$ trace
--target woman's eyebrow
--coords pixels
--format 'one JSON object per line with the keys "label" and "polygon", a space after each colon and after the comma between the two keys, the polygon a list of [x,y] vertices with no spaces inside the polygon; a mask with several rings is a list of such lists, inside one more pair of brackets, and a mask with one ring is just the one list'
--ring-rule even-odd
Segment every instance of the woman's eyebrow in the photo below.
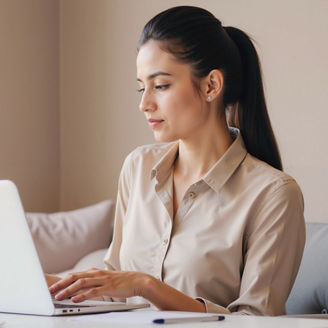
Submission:
{"label": "woman's eyebrow", "polygon": [[[148,76],[147,79],[148,80],[154,79],[155,77],[163,75],[166,76],[171,76],[171,74],[165,72],[159,71],[157,72],[156,72]],[[142,80],[138,78],[137,77],[137,81],[142,82]]]}

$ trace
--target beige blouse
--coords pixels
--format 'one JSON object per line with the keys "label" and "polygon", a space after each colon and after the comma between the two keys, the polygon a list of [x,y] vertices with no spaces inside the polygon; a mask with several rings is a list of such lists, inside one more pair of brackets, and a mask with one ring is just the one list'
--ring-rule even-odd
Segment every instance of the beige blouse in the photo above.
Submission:
{"label": "beige blouse", "polygon": [[[241,135],[237,129],[231,129],[235,139],[233,143],[224,155],[201,180],[191,185],[186,192],[173,220],[173,164],[178,152],[178,142],[150,145],[139,147],[126,158],[120,175],[113,240],[105,259],[107,270],[137,271],[149,274],[191,297],[203,300],[206,306],[207,312],[226,313],[234,312],[267,315],[280,315],[285,313],[285,303],[295,279],[301,260],[305,239],[305,226],[303,214],[303,198],[300,188],[292,177],[270,166],[247,153]],[[128,302],[146,301],[140,298],[127,299]]]}

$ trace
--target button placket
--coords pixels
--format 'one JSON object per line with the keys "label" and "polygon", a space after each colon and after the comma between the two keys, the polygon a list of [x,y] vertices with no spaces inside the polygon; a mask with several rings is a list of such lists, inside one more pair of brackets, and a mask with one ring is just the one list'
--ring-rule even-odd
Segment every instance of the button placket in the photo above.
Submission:
{"label": "button placket", "polygon": [[196,197],[196,196],[195,192],[191,191],[189,192],[188,193],[188,198],[191,199],[197,198]]}
{"label": "button placket", "polygon": [[190,186],[186,192],[183,199],[180,204],[177,212],[177,216],[180,220],[184,220],[185,215],[193,204],[195,200],[203,189],[204,185],[202,181],[200,181]]}

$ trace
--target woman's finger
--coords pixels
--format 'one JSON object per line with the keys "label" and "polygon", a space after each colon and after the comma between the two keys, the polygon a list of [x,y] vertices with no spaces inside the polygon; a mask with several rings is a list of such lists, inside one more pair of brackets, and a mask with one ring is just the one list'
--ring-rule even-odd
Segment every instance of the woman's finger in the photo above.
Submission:
{"label": "woman's finger", "polygon": [[[103,287],[95,287],[91,288],[78,294],[71,298],[72,301],[78,303],[76,302],[81,302],[86,300],[95,299],[100,296],[104,295],[104,292]],[[101,296],[102,300],[104,299]]]}
{"label": "woman's finger", "polygon": [[74,295],[79,295],[79,292],[85,292],[86,288],[88,290],[95,287],[102,286],[103,284],[103,279],[101,279],[93,277],[83,277],[78,279],[55,295],[56,300],[63,300]]}
{"label": "woman's finger", "polygon": [[68,286],[78,279],[77,275],[76,273],[72,273],[67,276],[61,279],[57,282],[53,284],[49,287],[49,291],[53,294],[64,288]]}
{"label": "woman's finger", "polygon": [[49,290],[51,294],[53,294],[57,293],[61,290],[65,289],[79,279],[84,278],[92,277],[95,276],[96,272],[94,271],[89,271],[85,272],[81,272],[71,273],[67,276],[63,278],[49,287]]}

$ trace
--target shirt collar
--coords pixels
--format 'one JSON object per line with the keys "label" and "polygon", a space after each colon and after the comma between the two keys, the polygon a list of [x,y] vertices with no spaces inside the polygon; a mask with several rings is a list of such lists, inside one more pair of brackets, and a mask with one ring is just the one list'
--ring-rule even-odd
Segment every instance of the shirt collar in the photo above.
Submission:
{"label": "shirt collar", "polygon": [[239,129],[230,127],[229,130],[231,135],[234,140],[233,142],[225,153],[213,166],[205,175],[202,180],[206,182],[214,191],[218,192],[236,170],[247,155],[247,151],[245,147],[244,142]]}
{"label": "shirt collar", "polygon": [[[218,192],[238,167],[245,157],[247,153],[240,131],[236,128],[230,127],[229,130],[234,141],[233,142],[225,153],[212,167],[204,176],[202,179],[205,183],[215,191]],[[168,150],[154,166],[151,171],[151,180],[155,177],[159,183],[164,182],[170,173],[178,152],[179,146],[179,142],[177,141],[172,143]]]}
{"label": "shirt collar", "polygon": [[151,171],[151,178],[152,180],[155,176],[157,180],[160,183],[165,180],[170,173],[178,152],[179,144],[178,140],[175,142],[171,143],[171,144],[168,150],[161,158],[153,167]]}

